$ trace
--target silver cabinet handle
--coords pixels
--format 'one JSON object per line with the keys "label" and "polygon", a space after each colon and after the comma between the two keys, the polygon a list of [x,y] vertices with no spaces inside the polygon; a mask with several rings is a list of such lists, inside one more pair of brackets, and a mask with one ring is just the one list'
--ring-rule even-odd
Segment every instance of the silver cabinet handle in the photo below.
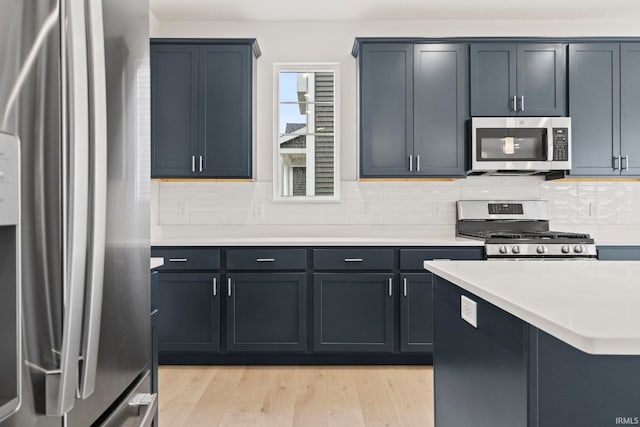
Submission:
{"label": "silver cabinet handle", "polygon": [[417,155],[416,158],[416,171],[420,172],[420,155]]}
{"label": "silver cabinet handle", "polygon": [[409,156],[409,171],[413,171],[413,156],[411,153]]}
{"label": "silver cabinet handle", "polygon": [[273,258],[258,258],[257,257],[256,262],[273,262],[276,260]]}
{"label": "silver cabinet handle", "polygon": [[231,278],[228,278],[227,283],[227,289],[228,297],[231,297],[232,295],[232,282]]}
{"label": "silver cabinet handle", "polygon": [[186,258],[170,258],[169,261],[172,262],[186,262],[189,260]]}
{"label": "silver cabinet handle", "polygon": [[203,156],[199,156],[199,172],[203,172]]}
{"label": "silver cabinet handle", "polygon": [[393,279],[391,278],[389,278],[388,281],[388,293],[391,298],[392,295]]}
{"label": "silver cabinet handle", "polygon": [[87,1],[88,19],[89,62],[93,65],[89,66],[90,98],[92,105],[90,112],[91,133],[92,139],[90,146],[94,154],[90,157],[91,170],[93,179],[89,199],[92,206],[88,241],[90,245],[87,268],[85,318],[83,324],[83,335],[80,354],[84,361],[80,366],[79,397],[85,400],[94,392],[95,388],[102,308],[106,231],[107,179],[107,105],[102,4],[99,0]]}
{"label": "silver cabinet handle", "polygon": [[519,98],[521,98],[521,111],[524,111],[525,110],[524,95],[523,95]]}
{"label": "silver cabinet handle", "polygon": [[613,169],[614,171],[619,169],[620,168],[621,160],[621,156],[619,155],[617,156],[613,156]]}
{"label": "silver cabinet handle", "polygon": [[196,173],[195,172],[195,155],[192,155],[192,172]]}
{"label": "silver cabinet handle", "polygon": [[361,258],[346,258],[345,257],[344,262],[363,262],[363,259]]}
{"label": "silver cabinet handle", "polygon": [[512,98],[512,111],[517,111],[517,98],[515,94]]}
{"label": "silver cabinet handle", "polygon": [[624,163],[621,162],[621,170],[624,171],[629,169],[629,157],[628,155],[624,155],[623,157],[622,155],[622,161],[623,159]]}
{"label": "silver cabinet handle", "polygon": [[407,297],[407,279],[405,278],[403,278],[403,291],[404,297]]}
{"label": "silver cabinet handle", "polygon": [[214,277],[212,281],[213,291],[213,296],[216,296],[217,294],[217,278]]}

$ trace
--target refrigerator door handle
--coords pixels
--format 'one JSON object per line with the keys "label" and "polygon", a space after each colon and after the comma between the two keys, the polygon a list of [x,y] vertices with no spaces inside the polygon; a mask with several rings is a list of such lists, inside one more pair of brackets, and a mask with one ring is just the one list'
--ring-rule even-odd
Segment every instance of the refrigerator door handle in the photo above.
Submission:
{"label": "refrigerator door handle", "polygon": [[[63,168],[67,175],[63,179],[63,212],[65,232],[63,239],[63,250],[65,261],[63,267],[64,289],[64,312],[62,330],[62,345],[60,353],[60,373],[46,376],[46,414],[52,416],[62,416],[74,406],[78,381],[79,356],[82,330],[87,233],[88,162],[89,158],[88,141],[89,132],[88,113],[88,93],[85,18],[84,0],[67,0],[63,2],[62,22],[67,22],[66,27],[63,23],[62,38],[66,53],[63,57],[63,83],[69,82],[67,87],[63,84],[63,131],[64,141],[69,145],[63,147]],[[68,90],[68,100],[65,94]]]}
{"label": "refrigerator door handle", "polygon": [[100,337],[105,257],[107,193],[107,111],[104,39],[102,8],[102,0],[90,0],[87,2],[89,61],[90,93],[91,106],[90,113],[92,152],[90,156],[92,168],[92,186],[89,199],[92,203],[90,213],[87,264],[87,287],[86,291],[82,346],[80,355],[83,360],[80,375],[79,398],[86,399],[95,391],[95,384]]}

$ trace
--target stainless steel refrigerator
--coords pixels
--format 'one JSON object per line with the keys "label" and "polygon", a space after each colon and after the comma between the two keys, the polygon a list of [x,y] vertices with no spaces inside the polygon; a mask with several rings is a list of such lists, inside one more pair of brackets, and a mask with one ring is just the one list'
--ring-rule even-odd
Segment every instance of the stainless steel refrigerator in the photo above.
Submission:
{"label": "stainless steel refrigerator", "polygon": [[[20,213],[15,235],[22,239],[11,238],[12,225],[0,226],[0,397],[0,427],[31,426],[151,425],[157,409],[157,397],[150,388],[151,338],[149,283],[149,197],[150,110],[148,16],[148,0],[0,0],[0,142],[20,147]],[[4,171],[14,156],[6,157],[0,144],[0,203],[5,186],[14,184]]]}

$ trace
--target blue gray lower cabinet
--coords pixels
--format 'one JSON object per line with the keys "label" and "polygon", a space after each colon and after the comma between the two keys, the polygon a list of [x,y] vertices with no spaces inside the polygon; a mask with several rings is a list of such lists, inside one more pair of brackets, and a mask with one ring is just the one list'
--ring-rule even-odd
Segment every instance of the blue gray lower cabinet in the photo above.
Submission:
{"label": "blue gray lower cabinet", "polygon": [[[434,357],[435,419],[436,427],[472,426],[477,427],[564,427],[568,426],[603,427],[625,424],[620,420],[637,420],[640,415],[640,356],[599,356],[586,354],[572,347],[439,277],[435,277],[435,353]],[[477,302],[477,329],[460,317],[460,298],[462,294]]]}
{"label": "blue gray lower cabinet", "polygon": [[598,256],[599,260],[640,260],[640,246],[598,246]]}
{"label": "blue gray lower cabinet", "polygon": [[314,275],[314,351],[370,352],[393,352],[393,306],[393,273],[320,273]]}
{"label": "blue gray lower cabinet", "polygon": [[413,247],[409,248],[377,247],[152,247],[152,256],[164,256],[165,264],[154,273],[152,283],[152,309],[158,310],[155,316],[160,363],[191,364],[278,363],[323,364],[401,363],[430,364],[433,348],[433,310],[432,275],[423,269],[424,259],[483,259],[483,247]]}
{"label": "blue gray lower cabinet", "polygon": [[400,349],[404,352],[433,352],[434,321],[433,312],[433,275],[430,273],[410,273],[408,274],[401,274],[400,307]]}
{"label": "blue gray lower cabinet", "polygon": [[232,273],[227,276],[226,300],[226,334],[227,350],[251,352],[260,351],[306,351],[307,334],[306,315],[307,298],[305,273]]}
{"label": "blue gray lower cabinet", "polygon": [[155,301],[156,307],[159,311],[158,329],[159,351],[218,351],[220,347],[220,277],[218,273],[172,273],[158,272],[157,277],[156,296]]}

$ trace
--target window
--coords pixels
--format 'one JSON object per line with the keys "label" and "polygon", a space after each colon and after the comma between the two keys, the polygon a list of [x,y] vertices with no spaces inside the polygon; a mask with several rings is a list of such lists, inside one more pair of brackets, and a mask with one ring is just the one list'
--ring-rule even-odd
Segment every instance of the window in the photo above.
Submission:
{"label": "window", "polygon": [[275,73],[275,129],[274,199],[285,200],[337,200],[339,182],[337,161],[338,133],[338,111],[337,106],[338,64],[276,64],[274,68]]}

